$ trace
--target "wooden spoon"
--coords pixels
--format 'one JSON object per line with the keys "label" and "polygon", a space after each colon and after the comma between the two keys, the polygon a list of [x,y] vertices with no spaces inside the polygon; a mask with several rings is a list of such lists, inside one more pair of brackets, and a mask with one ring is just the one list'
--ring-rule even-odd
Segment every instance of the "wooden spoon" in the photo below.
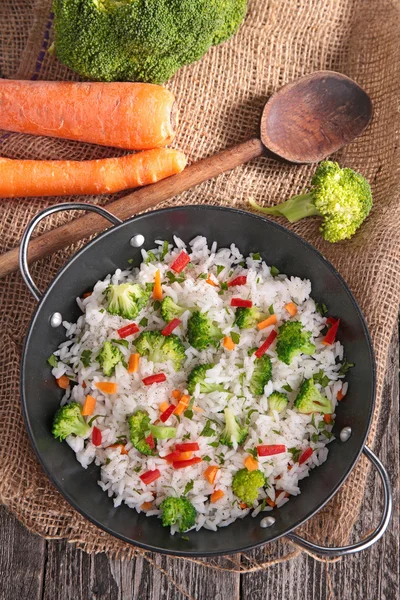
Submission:
{"label": "wooden spoon", "polygon": [[[372,118],[372,103],[366,92],[351,79],[341,74],[329,71],[319,71],[296,80],[277,91],[267,102],[262,113],[259,138],[254,138],[191,165],[179,174],[132,193],[107,205],[107,209],[122,220],[128,219],[136,213],[154,207],[159,203],[250,160],[263,155],[271,156],[294,163],[311,163],[318,162],[353,140],[364,131]],[[69,245],[104,230],[109,225],[101,216],[90,213],[33,239],[30,244],[28,262],[32,263]],[[18,269],[18,247],[0,256],[0,278]]]}

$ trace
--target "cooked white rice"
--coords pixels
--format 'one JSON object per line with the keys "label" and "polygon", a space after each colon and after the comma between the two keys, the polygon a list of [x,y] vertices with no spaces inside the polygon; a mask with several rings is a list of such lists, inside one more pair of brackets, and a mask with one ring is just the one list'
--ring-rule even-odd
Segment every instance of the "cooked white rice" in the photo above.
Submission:
{"label": "cooked white rice", "polygon": [[[217,250],[216,242],[209,248],[205,237],[197,237],[187,246],[177,237],[162,262],[143,262],[139,268],[115,272],[96,284],[91,296],[77,301],[83,313],[76,323],[63,322],[68,339],[55,353],[59,361],[52,373],[56,377],[66,374],[76,383],[67,390],[61,404],[75,400],[82,405],[88,392],[96,398],[95,414],[100,416],[93,423],[102,433],[101,447],[94,447],[90,432],[86,439],[69,435],[67,441],[84,469],[93,462],[101,468],[99,485],[113,499],[116,508],[123,502],[140,512],[144,502],[151,502],[153,507],[145,512],[147,516],[160,515],[159,505],[167,496],[183,494],[187,484],[194,483],[187,496],[197,510],[196,530],[202,527],[214,530],[248,514],[272,510],[271,503],[279,507],[289,501],[289,496],[300,494],[299,482],[314,468],[327,459],[331,425],[325,425],[322,414],[300,414],[292,405],[301,382],[322,370],[330,382],[322,391],[336,407],[337,392],[347,393],[347,386],[339,372],[344,349],[338,340],[331,347],[322,344],[326,319],[317,312],[309,281],[283,275],[271,276],[269,266],[263,261],[243,257],[235,245]],[[163,292],[180,305],[198,308],[209,315],[227,337],[234,331],[240,334],[240,341],[231,352],[221,346],[198,351],[185,341],[186,325],[191,312],[186,311],[181,318],[182,324],[174,331],[183,341],[186,348],[186,359],[180,371],[175,372],[171,363],[155,364],[141,357],[138,373],[132,374],[120,363],[112,377],[106,378],[95,359],[87,368],[80,361],[81,351],[90,350],[95,358],[104,341],[118,338],[117,330],[131,321],[107,313],[104,292],[108,285],[131,281],[143,284],[152,283],[157,269],[161,271]],[[248,298],[265,313],[272,304],[279,324],[291,318],[284,306],[292,300],[298,305],[297,317],[311,334],[316,350],[312,356],[298,355],[289,366],[277,359],[274,342],[267,352],[273,364],[273,375],[261,397],[252,396],[248,387],[254,364],[254,357],[248,355],[248,349],[260,346],[273,327],[260,331],[256,328],[240,330],[234,324],[234,309],[229,306],[232,297]],[[203,412],[194,411],[192,419],[172,416],[165,424],[177,427],[177,439],[157,441],[157,456],[146,456],[139,453],[129,441],[127,417],[140,408],[147,411],[152,422],[159,419],[161,402],[171,402],[171,391],[178,389],[186,393],[187,375],[195,365],[211,362],[216,366],[206,373],[209,381],[225,384],[234,395],[213,391],[210,395],[194,392],[194,405]],[[284,444],[286,448],[313,449],[313,454],[305,464],[299,465],[289,451],[273,456],[258,458],[259,466],[269,482],[251,508],[242,508],[231,487],[233,474],[242,469],[249,450],[260,444]],[[206,437],[200,435],[208,418],[224,426],[223,409],[228,405],[241,422],[249,421],[249,435],[243,447],[230,448],[212,445],[220,436]],[[175,442],[198,441],[200,449],[194,456],[210,457],[196,465],[176,470],[162,458],[174,450]],[[182,248],[186,248],[192,261],[184,271],[185,281],[170,283],[163,277]],[[268,397],[273,390],[284,392],[290,386],[288,410],[268,416]],[[166,324],[150,301],[135,322],[147,317],[148,324],[140,330],[162,329]],[[222,293],[198,275],[210,272],[215,282],[226,282],[240,275],[247,275],[247,285],[230,288]],[[105,396],[94,387],[94,383],[107,380],[118,383],[118,393]],[[145,387],[141,379],[156,372],[166,373],[167,381]],[[148,486],[142,483],[139,474],[158,468],[162,476]],[[220,466],[214,485],[209,484],[203,474],[208,465]],[[119,448],[108,448],[121,436],[126,436],[128,455],[122,455]],[[119,346],[127,361],[134,348],[135,336],[129,336],[129,348]],[[216,488],[225,494],[217,503],[210,503],[210,495]]]}

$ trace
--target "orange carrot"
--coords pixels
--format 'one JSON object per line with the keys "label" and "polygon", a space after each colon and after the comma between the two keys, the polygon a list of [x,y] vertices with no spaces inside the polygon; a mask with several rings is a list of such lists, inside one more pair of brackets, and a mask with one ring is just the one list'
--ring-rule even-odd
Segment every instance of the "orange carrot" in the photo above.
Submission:
{"label": "orange carrot", "polygon": [[87,386],[87,385],[83,380],[82,387],[84,390]]}
{"label": "orange carrot", "polygon": [[190,398],[188,395],[182,395],[174,411],[174,415],[179,415],[183,413],[187,408],[189,406]]}
{"label": "orange carrot", "polygon": [[117,392],[118,386],[116,383],[110,382],[97,382],[96,384],[95,382],[95,387],[105,394],[114,394]]}
{"label": "orange carrot", "polygon": [[174,399],[179,401],[181,397],[182,394],[181,391],[176,389],[177,390],[173,390],[171,394]]}
{"label": "orange carrot", "polygon": [[268,327],[277,323],[277,318],[275,314],[274,314],[269,317],[261,322],[257,324],[257,328],[260,330],[264,329]]}
{"label": "orange carrot", "polygon": [[247,456],[244,462],[245,466],[248,471],[253,471],[258,469],[258,461],[254,459],[250,454],[249,456]]}
{"label": "orange carrot", "polygon": [[243,509],[247,509],[248,507],[248,505],[246,503],[242,502],[240,502],[239,505],[240,508]]}
{"label": "orange carrot", "polygon": [[87,395],[85,399],[85,401],[81,411],[82,416],[89,416],[93,414],[95,407],[96,403],[96,399],[92,396],[91,395]]}
{"label": "orange carrot", "polygon": [[6,80],[0,78],[0,95],[1,99],[0,128],[6,130],[83,141],[91,143],[134,150],[143,150],[169,145],[174,138],[176,121],[175,98],[171,91],[162,86],[139,83],[86,83]]}
{"label": "orange carrot", "polygon": [[216,490],[211,494],[210,498],[210,502],[213,503],[217,502],[219,500],[225,495],[223,491],[221,490]]}
{"label": "orange carrot", "polygon": [[297,308],[296,304],[293,302],[291,302],[287,304],[286,303],[285,308],[290,315],[292,317],[296,315],[298,311]]}
{"label": "orange carrot", "polygon": [[330,414],[324,414],[323,417],[323,421],[328,424],[330,424],[332,420],[332,415]]}
{"label": "orange carrot", "polygon": [[345,394],[343,394],[342,390],[339,390],[337,393],[337,400],[340,401],[344,398]]}
{"label": "orange carrot", "polygon": [[63,389],[67,389],[68,388],[70,384],[70,380],[69,379],[66,375],[62,375],[61,377],[56,379],[57,385],[61,388]]}
{"label": "orange carrot", "polygon": [[83,294],[83,298],[85,299],[91,296],[92,294],[92,292],[88,292]]}
{"label": "orange carrot", "polygon": [[266,503],[271,507],[274,508],[276,505],[275,501],[271,500],[268,496],[266,499]]}
{"label": "orange carrot", "polygon": [[94,194],[95,195],[115,192],[153,183],[182,171],[186,164],[186,157],[182,152],[168,148],[160,148],[120,157],[100,159],[88,161],[71,161],[67,160],[53,161],[16,160],[4,158],[0,158],[0,197],[53,196]]}
{"label": "orange carrot", "polygon": [[162,297],[161,277],[160,270],[157,270],[155,274],[155,280],[152,297],[156,300],[162,300],[163,295]]}
{"label": "orange carrot", "polygon": [[152,503],[150,502],[144,502],[141,506],[140,508],[144,511],[150,510],[152,507]]}
{"label": "orange carrot", "polygon": [[227,336],[225,338],[224,336],[223,344],[224,348],[231,351],[232,350],[235,348],[235,344],[232,339],[231,337]]}
{"label": "orange carrot", "polygon": [[161,413],[165,412],[168,408],[169,407],[169,403],[165,401],[159,405],[159,409]]}
{"label": "orange carrot", "polygon": [[129,374],[134,373],[138,371],[139,366],[140,356],[138,353],[135,353],[130,355],[128,363],[128,368],[127,370]]}
{"label": "orange carrot", "polygon": [[106,447],[109,448],[115,449],[120,448],[120,454],[123,455],[128,455],[128,451],[126,449],[124,444],[120,444],[116,443]]}
{"label": "orange carrot", "polygon": [[204,472],[204,476],[210,484],[213,484],[215,480],[219,467],[211,465],[206,468]]}
{"label": "orange carrot", "polygon": [[207,279],[206,278],[206,283],[214,287],[218,287],[218,284],[214,282],[211,278],[211,274],[209,272]]}

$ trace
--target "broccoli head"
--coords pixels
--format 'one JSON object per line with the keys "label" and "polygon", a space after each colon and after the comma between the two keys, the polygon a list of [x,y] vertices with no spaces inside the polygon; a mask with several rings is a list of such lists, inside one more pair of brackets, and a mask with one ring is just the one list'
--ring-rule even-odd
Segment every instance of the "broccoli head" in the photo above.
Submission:
{"label": "broccoli head", "polygon": [[301,353],[311,355],[315,352],[316,348],[314,344],[310,342],[311,332],[306,331],[300,321],[287,321],[278,328],[278,332],[276,350],[278,358],[289,366],[293,358]]}
{"label": "broccoli head", "polygon": [[135,346],[138,353],[142,356],[147,356],[152,362],[156,363],[165,362],[169,360],[173,363],[174,368],[176,371],[180,369],[182,363],[186,356],[185,353],[185,349],[179,337],[173,334],[167,336],[163,336],[160,331],[147,331],[141,333],[135,341]]}
{"label": "broccoli head", "polygon": [[318,412],[326,414],[333,414],[333,407],[331,401],[320,393],[315,384],[313,379],[305,379],[302,383],[293,406],[301,413],[306,413]]}
{"label": "broccoli head", "polygon": [[108,312],[113,315],[117,315],[129,319],[135,319],[139,313],[147,303],[151,295],[151,291],[142,287],[138,284],[126,283],[116,285],[109,285],[106,291],[107,309]]}
{"label": "broccoli head", "polygon": [[212,364],[206,364],[202,365],[199,365],[193,368],[188,377],[187,387],[189,394],[193,394],[198,383],[200,386],[200,392],[206,394],[211,393],[217,391],[222,392],[226,391],[222,384],[208,383],[205,382],[205,378],[207,377],[207,371],[215,366]]}
{"label": "broccoli head", "polygon": [[208,317],[207,314],[196,311],[194,311],[188,322],[188,339],[190,344],[195,348],[199,350],[203,350],[212,345],[216,346],[223,336],[219,328],[216,327]]}
{"label": "broccoli head", "polygon": [[185,496],[177,497],[171,497],[171,496],[164,499],[159,508],[162,510],[162,525],[168,527],[176,524],[178,527],[180,532],[184,532],[192,528],[195,524],[197,512],[193,505]]}
{"label": "broccoli head", "polygon": [[256,326],[258,322],[262,321],[265,315],[259,311],[260,310],[254,306],[250,308],[246,307],[240,307],[236,309],[235,316],[234,325],[236,325],[241,329],[246,329],[251,328]]}
{"label": "broccoli head", "polygon": [[181,307],[174,302],[171,297],[165,296],[161,303],[160,310],[162,318],[168,323],[172,321],[173,319],[178,318],[184,313],[186,309]]}
{"label": "broccoli head", "polygon": [[85,421],[81,413],[81,406],[78,402],[73,402],[60,407],[56,412],[53,420],[52,431],[53,436],[61,441],[62,441],[68,436],[72,434],[83,437],[86,436],[90,429],[89,425]]}
{"label": "broccoli head", "polygon": [[372,197],[370,185],[362,175],[348,168],[341,168],[336,162],[324,161],[318,167],[311,181],[311,189],[309,193],[295,196],[283,203],[276,206],[267,208],[261,207],[252,199],[249,203],[263,213],[286,217],[292,223],[309,216],[321,216],[323,219],[320,230],[324,239],[330,242],[336,242],[352,237],[368,215],[372,207]]}
{"label": "broccoli head", "polygon": [[225,419],[225,427],[221,434],[220,439],[220,443],[227,446],[232,449],[234,440],[239,445],[243,444],[248,435],[248,428],[241,425],[237,418],[234,415],[231,409],[225,407],[224,411]]}
{"label": "broccoli head", "polygon": [[246,13],[246,0],[149,0],[53,0],[53,9],[55,16],[55,52],[60,61],[86,78],[103,81],[141,81],[161,84],[166,81],[181,67],[198,60],[213,46],[225,41],[236,32]]}
{"label": "broccoli head", "polygon": [[255,359],[254,370],[250,380],[249,386],[250,392],[254,395],[261,395],[264,393],[264,389],[265,385],[269,382],[272,376],[272,366],[271,359],[265,354],[261,357]]}
{"label": "broccoli head", "polygon": [[106,341],[103,345],[99,353],[96,358],[102,368],[103,372],[105,376],[111,376],[115,370],[116,365],[123,360],[124,357],[119,348],[112,344],[110,341]]}
{"label": "broccoli head", "polygon": [[275,391],[268,397],[268,405],[269,409],[268,414],[271,415],[273,414],[273,411],[282,412],[286,407],[288,403],[288,397],[286,394]]}
{"label": "broccoli head", "polygon": [[154,452],[150,446],[146,441],[146,437],[150,434],[150,418],[146,411],[138,410],[127,419],[129,429],[130,441],[137,450],[143,454],[148,455],[154,455]]}
{"label": "broccoli head", "polygon": [[235,495],[242,501],[251,506],[258,497],[260,488],[262,488],[266,483],[264,474],[259,470],[248,471],[245,467],[234,475],[232,483],[232,489]]}

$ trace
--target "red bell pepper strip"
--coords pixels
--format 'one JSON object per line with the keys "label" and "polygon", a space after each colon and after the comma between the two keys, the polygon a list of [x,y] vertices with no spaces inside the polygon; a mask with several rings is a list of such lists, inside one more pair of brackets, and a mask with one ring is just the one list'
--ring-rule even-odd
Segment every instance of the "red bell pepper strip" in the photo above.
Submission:
{"label": "red bell pepper strip", "polygon": [[142,379],[143,384],[147,386],[152,384],[155,383],[160,383],[166,381],[166,375],[163,373],[153,375],[149,376]]}
{"label": "red bell pepper strip", "polygon": [[161,475],[160,471],[157,469],[149,471],[148,471],[139,476],[142,481],[145,485],[147,485],[158,479]]}
{"label": "red bell pepper strip", "polygon": [[149,445],[151,449],[154,449],[155,447],[155,442],[154,438],[152,434],[150,434],[145,438],[145,442]]}
{"label": "red bell pepper strip", "polygon": [[270,456],[286,452],[286,446],[284,445],[259,445],[258,447],[257,445],[257,450],[258,456],[263,457]]}
{"label": "red bell pepper strip", "polygon": [[313,453],[313,449],[310,447],[309,447],[300,455],[298,463],[300,464],[300,465],[304,463],[310,458]]}
{"label": "red bell pepper strip", "polygon": [[132,323],[119,329],[117,332],[120,338],[125,338],[138,332],[139,332],[139,327],[135,324],[137,323]]}
{"label": "red bell pepper strip", "polygon": [[181,251],[181,252],[176,259],[172,263],[170,268],[177,273],[180,273],[187,265],[190,261],[191,260],[187,253],[185,251]]}
{"label": "red bell pepper strip", "polygon": [[192,458],[192,452],[179,452],[175,450],[169,454],[163,457],[166,461],[172,463],[170,462],[186,461]]}
{"label": "red bell pepper strip", "polygon": [[102,434],[100,430],[95,426],[94,425],[92,432],[92,442],[94,446],[100,446],[102,442]]}
{"label": "red bell pepper strip", "polygon": [[173,462],[173,468],[176,469],[184,468],[190,466],[197,464],[203,460],[199,457],[194,457],[194,458],[187,460],[183,461]]}
{"label": "red bell pepper strip", "polygon": [[196,441],[192,443],[177,443],[175,447],[176,451],[184,452],[187,451],[199,451],[199,445]]}
{"label": "red bell pepper strip", "polygon": [[175,329],[181,324],[181,320],[178,319],[178,318],[174,318],[161,332],[161,334],[165,336],[169,336],[174,330]]}
{"label": "red bell pepper strip", "polygon": [[177,406],[172,404],[160,415],[160,419],[162,422],[166,422],[171,415],[172,415],[176,407]]}
{"label": "red bell pepper strip", "polygon": [[276,330],[272,330],[266,339],[260,347],[256,350],[255,355],[257,358],[261,358],[265,353],[273,342],[277,336],[277,334]]}
{"label": "red bell pepper strip", "polygon": [[331,326],[332,325],[336,322],[336,319],[333,317],[328,317],[326,320],[326,324]]}
{"label": "red bell pepper strip", "polygon": [[340,322],[340,319],[337,319],[331,326],[324,338],[322,342],[325,345],[331,345],[335,342],[335,338],[337,333]]}
{"label": "red bell pepper strip", "polygon": [[253,304],[251,300],[249,300],[238,298],[232,298],[230,304],[233,307],[239,307],[250,308],[254,305]]}
{"label": "red bell pepper strip", "polygon": [[238,276],[229,282],[227,283],[228,287],[230,287],[244,285],[247,283],[247,276],[243,275],[242,276]]}

